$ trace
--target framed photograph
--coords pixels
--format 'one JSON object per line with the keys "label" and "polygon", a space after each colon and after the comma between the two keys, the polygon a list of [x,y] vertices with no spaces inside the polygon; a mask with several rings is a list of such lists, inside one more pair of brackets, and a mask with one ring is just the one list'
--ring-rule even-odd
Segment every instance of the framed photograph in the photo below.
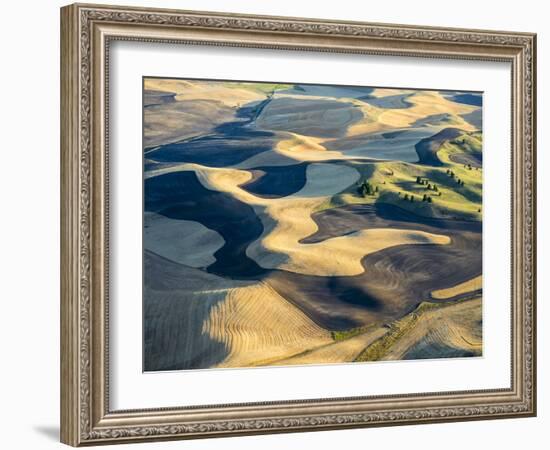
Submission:
{"label": "framed photograph", "polygon": [[61,9],[62,169],[61,328],[61,441],[69,445],[83,445],[532,416],[536,414],[535,289],[535,254],[536,36],[530,33],[440,28],[76,4]]}

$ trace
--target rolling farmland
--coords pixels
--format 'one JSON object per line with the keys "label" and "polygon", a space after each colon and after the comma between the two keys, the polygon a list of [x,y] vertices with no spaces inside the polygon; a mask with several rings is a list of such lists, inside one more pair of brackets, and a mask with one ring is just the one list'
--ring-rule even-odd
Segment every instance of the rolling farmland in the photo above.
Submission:
{"label": "rolling farmland", "polygon": [[145,78],[144,83],[144,365],[146,371],[334,363],[476,356],[482,355],[482,159],[481,94],[379,88]]}

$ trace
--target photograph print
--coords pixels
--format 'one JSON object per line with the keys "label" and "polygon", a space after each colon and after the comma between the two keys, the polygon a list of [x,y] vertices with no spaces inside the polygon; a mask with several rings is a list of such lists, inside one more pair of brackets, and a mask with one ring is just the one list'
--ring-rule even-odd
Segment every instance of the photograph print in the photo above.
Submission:
{"label": "photograph print", "polygon": [[177,370],[233,368],[474,357],[482,356],[482,144],[482,93],[444,90],[144,77],[143,86],[143,368],[147,372]]}

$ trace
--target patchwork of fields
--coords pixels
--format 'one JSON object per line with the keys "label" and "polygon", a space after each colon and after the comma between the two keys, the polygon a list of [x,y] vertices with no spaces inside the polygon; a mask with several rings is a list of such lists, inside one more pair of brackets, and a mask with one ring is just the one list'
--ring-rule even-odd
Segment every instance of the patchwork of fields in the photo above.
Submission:
{"label": "patchwork of fields", "polygon": [[481,94],[459,92],[145,78],[144,85],[144,369],[148,371],[406,359],[478,356],[482,353],[481,281],[482,267],[482,153]]}

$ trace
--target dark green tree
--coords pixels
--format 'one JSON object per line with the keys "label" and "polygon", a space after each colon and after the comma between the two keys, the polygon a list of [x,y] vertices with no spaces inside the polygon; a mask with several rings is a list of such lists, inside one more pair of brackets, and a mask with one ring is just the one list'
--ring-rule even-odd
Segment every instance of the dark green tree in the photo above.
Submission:
{"label": "dark green tree", "polygon": [[360,186],[359,189],[359,193],[364,196],[370,196],[375,195],[375,192],[377,192],[377,188],[375,188],[372,184],[365,180]]}

